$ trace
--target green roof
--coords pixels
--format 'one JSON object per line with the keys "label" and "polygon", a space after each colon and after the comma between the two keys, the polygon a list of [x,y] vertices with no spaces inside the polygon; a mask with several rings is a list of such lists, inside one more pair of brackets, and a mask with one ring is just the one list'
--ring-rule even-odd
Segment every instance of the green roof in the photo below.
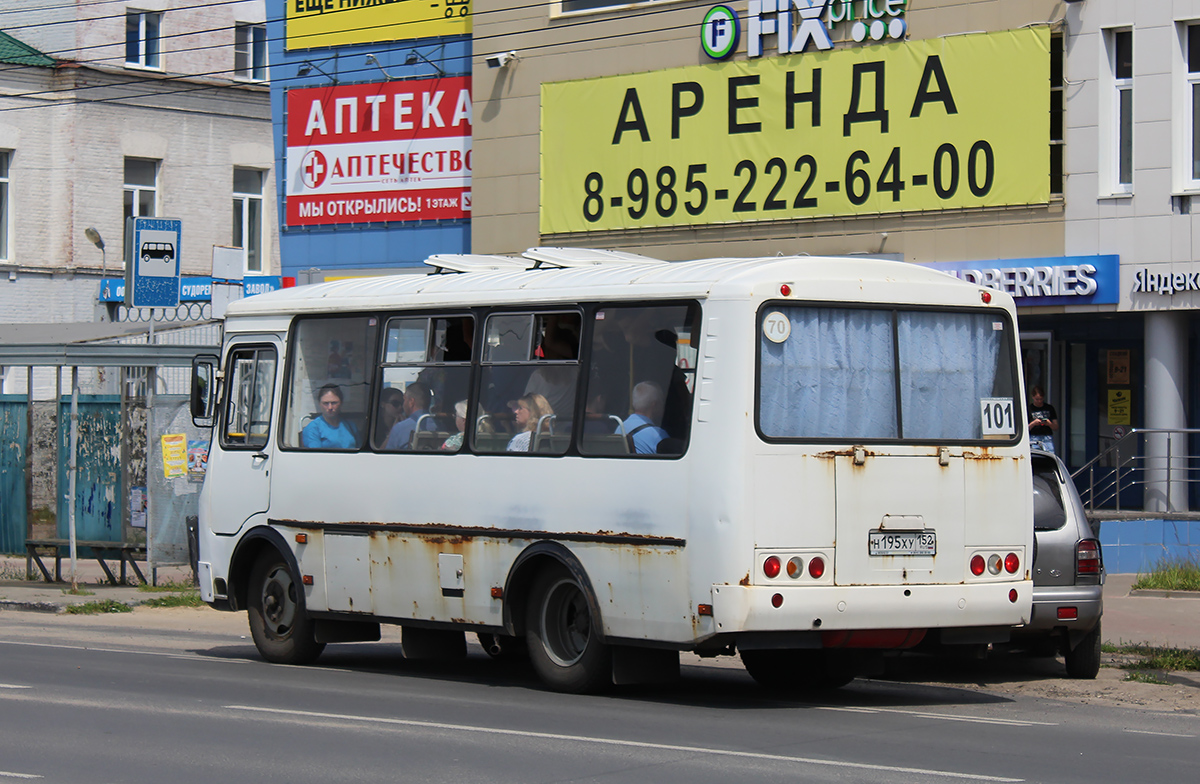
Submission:
{"label": "green roof", "polygon": [[56,64],[56,60],[44,54],[22,42],[12,36],[0,31],[0,63],[4,63],[29,66],[41,66],[48,67]]}

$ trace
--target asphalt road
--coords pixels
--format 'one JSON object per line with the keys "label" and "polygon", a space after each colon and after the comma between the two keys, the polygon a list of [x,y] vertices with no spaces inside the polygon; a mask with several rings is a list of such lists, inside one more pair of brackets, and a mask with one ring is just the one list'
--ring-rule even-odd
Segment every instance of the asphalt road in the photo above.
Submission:
{"label": "asphalt road", "polygon": [[0,618],[0,779],[57,782],[455,782],[725,782],[739,780],[804,782],[1017,781],[1067,782],[1193,780],[1200,774],[1200,717],[997,695],[973,689],[865,680],[809,702],[782,698],[759,689],[732,660],[728,666],[685,666],[681,683],[669,687],[620,689],[602,696],[570,696],[543,691],[526,668],[492,662],[476,646],[465,661],[435,664],[402,660],[393,630],[380,644],[331,646],[315,667],[267,665],[257,657],[240,616],[149,612],[123,616],[95,618],[8,612]]}

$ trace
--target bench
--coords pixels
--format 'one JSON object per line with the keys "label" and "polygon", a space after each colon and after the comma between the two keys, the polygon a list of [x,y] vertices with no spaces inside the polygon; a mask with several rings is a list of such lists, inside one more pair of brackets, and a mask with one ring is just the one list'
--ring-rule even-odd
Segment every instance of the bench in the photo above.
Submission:
{"label": "bench", "polygon": [[[147,584],[146,579],[136,563],[137,556],[141,556],[140,560],[146,560],[146,545],[142,543],[127,543],[107,541],[96,541],[76,540],[76,548],[80,551],[90,547],[92,557],[99,563],[110,583],[114,585],[127,585],[127,564],[142,583]],[[61,563],[64,555],[69,558],[70,541],[66,539],[27,539],[25,543],[27,552],[27,579],[33,579],[33,567],[35,563],[47,582],[63,582]],[[41,558],[49,553],[39,552],[47,548],[54,548],[55,567],[53,580]],[[117,558],[120,562],[120,580],[115,577],[105,559]]]}

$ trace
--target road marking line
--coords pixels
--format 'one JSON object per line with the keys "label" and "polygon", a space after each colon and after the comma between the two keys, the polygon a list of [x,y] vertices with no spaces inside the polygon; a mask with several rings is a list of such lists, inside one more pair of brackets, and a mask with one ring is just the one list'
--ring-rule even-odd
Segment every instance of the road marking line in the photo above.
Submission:
{"label": "road marking line", "polygon": [[0,639],[0,645],[9,645],[83,651],[156,656],[188,660],[246,663],[252,663],[251,660],[201,656],[194,654],[183,654],[140,650],[103,648],[90,646],[69,645],[5,640]]}
{"label": "road marking line", "polygon": [[1129,733],[1152,735],[1160,736],[1186,738],[1193,738],[1197,735],[1189,734],[1148,731],[1129,729],[1125,729],[1122,731]]}
{"label": "road marking line", "polygon": [[540,739],[665,751],[685,752],[691,754],[732,757],[806,764],[839,768],[846,768],[979,781],[1012,783],[1023,782],[1024,779],[998,777],[950,771],[893,766],[761,753],[634,741],[540,732],[504,729],[424,721],[270,708],[240,705],[225,705],[230,710],[270,714],[275,716],[306,720],[325,719],[386,725]]}
{"label": "road marking line", "polygon": [[28,689],[33,687],[26,685],[4,684],[0,684],[0,689]]}
{"label": "road marking line", "polygon": [[891,713],[933,719],[1008,726],[1058,726],[1057,722],[1044,722],[1025,720],[977,717],[883,708],[856,708],[825,706],[817,706],[821,710],[870,714]]}
{"label": "road marking line", "polygon": [[0,771],[0,777],[28,779],[40,779],[45,777],[35,774],[27,774],[4,771]]}

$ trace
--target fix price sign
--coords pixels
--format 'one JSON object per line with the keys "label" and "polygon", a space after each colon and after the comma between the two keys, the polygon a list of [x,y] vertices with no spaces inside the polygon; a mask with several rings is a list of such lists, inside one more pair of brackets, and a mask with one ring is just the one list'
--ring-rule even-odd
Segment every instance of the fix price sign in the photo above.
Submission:
{"label": "fix price sign", "polygon": [[1049,28],[976,34],[548,84],[542,84],[540,229],[543,234],[650,227],[859,215],[1048,203],[1049,195]]}

